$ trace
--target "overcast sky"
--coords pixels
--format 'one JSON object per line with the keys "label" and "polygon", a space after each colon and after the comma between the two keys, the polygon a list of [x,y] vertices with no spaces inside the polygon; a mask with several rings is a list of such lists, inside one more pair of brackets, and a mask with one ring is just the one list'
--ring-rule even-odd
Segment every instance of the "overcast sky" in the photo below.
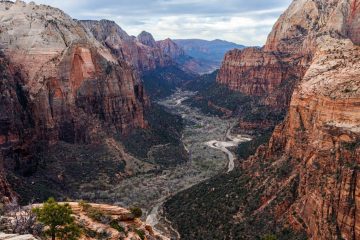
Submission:
{"label": "overcast sky", "polygon": [[57,7],[63,10],[74,18],[81,19],[108,19],[116,21],[125,31],[132,35],[136,35],[143,30],[152,33],[157,40],[163,39],[169,37],[174,39],[181,38],[198,38],[210,40],[217,39],[222,39],[250,46],[255,45],[260,46],[264,44],[267,36],[276,20],[280,15],[288,6],[292,0],[35,0],[36,3],[41,3]]}

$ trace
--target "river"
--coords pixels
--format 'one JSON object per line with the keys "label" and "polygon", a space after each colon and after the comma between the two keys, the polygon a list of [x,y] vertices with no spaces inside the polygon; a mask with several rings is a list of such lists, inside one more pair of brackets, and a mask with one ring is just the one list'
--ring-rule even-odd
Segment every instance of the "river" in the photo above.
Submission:
{"label": "river", "polygon": [[[165,235],[175,239],[179,239],[179,233],[174,229],[169,221],[164,217],[162,205],[165,201],[181,191],[210,178],[221,172],[228,172],[234,170],[236,157],[232,151],[239,143],[250,140],[250,138],[246,136],[232,134],[232,127],[236,125],[238,119],[232,118],[221,118],[217,116],[207,115],[197,109],[186,104],[186,100],[194,96],[197,93],[186,91],[178,90],[169,97],[158,102],[162,106],[170,112],[178,115],[182,117],[184,122],[184,127],[181,139],[185,149],[188,153],[189,159],[185,163],[167,168],[159,168],[154,171],[141,172],[122,178],[120,182],[115,184],[107,183],[101,187],[97,187],[96,193],[91,192],[91,197],[120,206],[126,207],[135,206],[141,207],[144,213],[143,217],[146,222],[157,230]],[[114,141],[108,144],[116,149],[118,144]],[[139,160],[134,159],[133,164],[145,164]],[[155,146],[149,151],[156,150],[163,146]],[[120,147],[117,151],[121,152]]]}
{"label": "river", "polygon": [[233,148],[244,142],[252,140],[249,136],[239,135],[233,136],[231,133],[232,126],[236,125],[236,119],[224,119],[216,116],[206,115],[197,109],[184,104],[184,101],[197,94],[193,92],[178,90],[171,96],[158,103],[163,106],[171,112],[180,115],[185,122],[185,127],[182,139],[185,148],[189,154],[189,160],[185,168],[182,166],[173,169],[172,172],[184,172],[183,177],[176,179],[187,184],[174,185],[168,196],[161,197],[152,208],[147,212],[146,223],[150,225],[158,231],[174,239],[178,239],[180,235],[176,230],[172,228],[171,223],[162,216],[162,205],[168,197],[172,196],[178,192],[186,189],[213,176],[221,171],[231,172],[235,166],[234,162],[236,158],[229,148]]}

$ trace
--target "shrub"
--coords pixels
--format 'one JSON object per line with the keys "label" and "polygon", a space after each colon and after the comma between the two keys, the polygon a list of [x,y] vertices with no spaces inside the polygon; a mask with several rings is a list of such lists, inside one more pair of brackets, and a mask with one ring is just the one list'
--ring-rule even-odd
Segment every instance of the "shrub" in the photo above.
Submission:
{"label": "shrub", "polygon": [[[22,208],[15,202],[11,203],[3,206],[3,211],[0,215],[1,222],[0,223],[0,231],[5,231],[16,234],[38,234],[42,232],[43,225],[36,223],[36,217],[32,210],[27,208]],[[2,214],[5,217],[1,217]]]}
{"label": "shrub", "polygon": [[264,236],[260,239],[263,240],[277,240],[277,237],[275,235],[271,234],[268,234]]}
{"label": "shrub", "polygon": [[141,208],[137,207],[131,207],[130,210],[132,214],[133,214],[135,218],[140,218],[142,216],[142,212]]}
{"label": "shrub", "polygon": [[113,220],[110,222],[110,226],[115,229],[119,232],[121,232],[125,233],[125,228],[118,223],[117,221]]}
{"label": "shrub", "polygon": [[82,200],[78,203],[79,205],[82,209],[83,211],[87,212],[91,207],[91,205],[85,201],[83,200]]}
{"label": "shrub", "polygon": [[145,239],[145,232],[144,231],[139,229],[136,229],[134,230],[137,235],[143,240]]}
{"label": "shrub", "polygon": [[92,219],[99,222],[106,224],[109,224],[112,220],[111,216],[110,216],[106,214],[102,211],[91,207],[86,211],[88,216]]}

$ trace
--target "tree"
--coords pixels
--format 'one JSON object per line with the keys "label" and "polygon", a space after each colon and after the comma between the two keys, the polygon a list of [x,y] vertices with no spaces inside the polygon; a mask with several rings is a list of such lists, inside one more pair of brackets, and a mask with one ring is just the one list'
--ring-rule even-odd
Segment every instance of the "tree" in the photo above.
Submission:
{"label": "tree", "polygon": [[277,237],[275,235],[271,234],[268,234],[264,236],[260,239],[265,240],[277,240]]}
{"label": "tree", "polygon": [[42,207],[32,209],[37,216],[37,220],[49,228],[45,232],[46,235],[51,237],[52,240],[55,240],[56,238],[70,240],[75,240],[79,238],[81,234],[80,228],[75,224],[74,218],[72,215],[73,213],[70,206],[67,204],[59,204],[52,198],[44,203]]}
{"label": "tree", "polygon": [[142,216],[142,212],[141,208],[137,207],[131,207],[130,210],[132,214],[133,214],[135,218],[140,218]]}

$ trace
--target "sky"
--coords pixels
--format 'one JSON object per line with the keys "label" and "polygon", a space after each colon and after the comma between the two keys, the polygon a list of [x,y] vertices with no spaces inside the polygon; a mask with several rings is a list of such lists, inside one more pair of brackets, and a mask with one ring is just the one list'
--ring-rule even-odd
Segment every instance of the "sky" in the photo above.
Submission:
{"label": "sky", "polygon": [[143,30],[152,33],[155,39],[159,40],[167,38],[180,39],[196,38],[209,40],[218,39],[230,41],[248,46],[261,46],[265,43],[267,36],[271,30],[273,25],[281,14],[288,7],[292,0],[36,0],[33,2],[45,4],[60,8],[74,18],[83,20],[88,19],[94,20],[107,19],[117,22],[128,34],[136,36]]}

